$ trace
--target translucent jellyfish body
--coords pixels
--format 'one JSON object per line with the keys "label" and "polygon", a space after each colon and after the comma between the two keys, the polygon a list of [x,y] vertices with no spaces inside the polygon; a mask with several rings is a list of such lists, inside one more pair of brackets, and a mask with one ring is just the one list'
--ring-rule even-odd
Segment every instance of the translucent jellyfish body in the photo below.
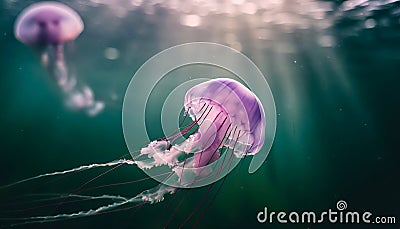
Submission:
{"label": "translucent jellyfish body", "polygon": [[[174,172],[169,176],[162,183],[176,187],[196,187],[215,182],[219,177],[218,173],[230,163],[233,155],[237,158],[241,158],[247,155],[255,155],[263,145],[266,126],[264,110],[261,103],[254,93],[235,80],[224,78],[219,78],[199,84],[190,89],[186,94],[184,104],[186,114],[194,121],[174,135],[150,143],[148,147],[142,149],[135,162],[141,169],[149,169],[159,166],[168,166]],[[181,143],[174,142],[183,135],[189,135],[186,140]],[[209,166],[218,160],[220,164],[213,166]]]}
{"label": "translucent jellyfish body", "polygon": [[42,2],[40,3],[32,4],[21,12],[16,21],[14,30],[16,38],[27,45],[34,47],[41,52],[41,62],[50,72],[57,84],[61,89],[66,99],[66,104],[72,109],[85,109],[89,115],[95,115],[104,108],[104,103],[94,99],[94,95],[91,88],[84,84],[78,82],[77,78],[68,73],[68,69],[64,59],[64,44],[72,41],[80,35],[84,28],[84,25],[79,15],[71,8],[61,3],[55,2]]}

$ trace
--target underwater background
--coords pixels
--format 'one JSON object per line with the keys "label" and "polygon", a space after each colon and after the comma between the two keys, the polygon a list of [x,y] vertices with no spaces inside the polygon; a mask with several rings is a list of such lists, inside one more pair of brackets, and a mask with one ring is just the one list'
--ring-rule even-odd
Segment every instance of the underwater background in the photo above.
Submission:
{"label": "underwater background", "polygon": [[[105,111],[94,117],[89,117],[82,112],[71,111],[63,104],[61,96],[33,49],[16,40],[13,33],[14,22],[20,11],[35,1],[3,0],[0,4],[0,141],[1,145],[0,174],[0,186],[29,177],[53,171],[59,171],[91,163],[111,161],[129,153],[122,132],[122,105],[125,91],[133,75],[146,60],[164,49],[187,42],[204,41],[223,44],[240,51],[251,59],[264,74],[274,96],[277,113],[277,129],[273,146],[265,163],[255,174],[248,174],[247,169],[251,158],[246,158],[227,178],[214,200],[209,196],[210,206],[204,205],[183,227],[192,227],[199,217],[198,228],[283,228],[358,227],[363,228],[367,225],[343,224],[261,224],[257,222],[257,213],[267,207],[272,211],[324,211],[335,208],[338,200],[346,200],[349,210],[362,212],[369,211],[378,216],[394,216],[400,222],[400,146],[400,105],[400,1],[392,0],[373,1],[351,0],[346,1],[282,0],[247,1],[241,0],[222,1],[124,0],[61,1],[80,13],[86,28],[75,41],[66,47],[66,59],[69,70],[92,87],[94,93],[106,103]],[[20,226],[24,228],[144,228],[178,228],[196,208],[209,188],[203,187],[188,191],[184,189],[173,195],[166,195],[164,202],[96,216]],[[45,193],[67,193],[106,170],[99,169],[65,177],[59,180],[47,179],[25,183],[18,186],[0,191],[0,218],[17,217],[87,210],[102,203],[79,203],[51,208],[29,210],[35,203],[28,203],[26,194]],[[140,179],[147,177],[137,166],[122,166],[90,184],[93,186]],[[164,99],[155,92],[152,96],[150,110],[146,115],[146,124],[153,140],[163,136],[159,114]],[[154,180],[89,191],[91,195],[109,194],[131,196],[156,185]],[[399,228],[398,222],[394,225],[368,225],[375,228],[388,226]],[[149,142],[138,143],[138,148],[145,147]],[[216,193],[218,182],[211,193]],[[8,221],[1,221],[0,228]]]}

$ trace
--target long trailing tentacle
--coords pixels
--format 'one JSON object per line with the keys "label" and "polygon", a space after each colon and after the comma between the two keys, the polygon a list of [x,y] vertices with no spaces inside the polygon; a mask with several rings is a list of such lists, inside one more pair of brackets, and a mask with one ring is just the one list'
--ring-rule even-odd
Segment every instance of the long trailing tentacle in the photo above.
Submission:
{"label": "long trailing tentacle", "polygon": [[98,163],[87,165],[80,166],[72,169],[62,171],[58,171],[49,173],[43,174],[29,178],[24,179],[10,184],[6,185],[0,187],[0,190],[3,189],[7,188],[23,183],[46,177],[61,175],[63,175],[71,173],[78,172],[95,168],[104,167],[108,167],[123,164],[134,164],[133,160],[124,159],[121,159],[113,161],[106,163]]}
{"label": "long trailing tentacle", "polygon": [[[10,226],[30,224],[51,222],[69,219],[79,218],[84,217],[108,213],[119,210],[119,208],[125,205],[130,204],[138,203],[140,205],[147,203],[154,203],[159,202],[164,200],[164,195],[168,193],[173,194],[177,188],[170,187],[162,184],[160,184],[155,187],[142,192],[139,194],[131,198],[129,198],[118,196],[106,195],[98,196],[90,197],[92,196],[74,195],[70,195],[68,196],[80,198],[99,199],[111,199],[117,202],[108,205],[104,205],[94,209],[86,210],[81,211],[72,213],[65,213],[54,215],[38,216],[19,218],[0,218],[1,221],[18,221]],[[136,205],[131,206],[120,210],[125,210],[130,209],[135,207]],[[24,222],[17,222],[22,221]]]}

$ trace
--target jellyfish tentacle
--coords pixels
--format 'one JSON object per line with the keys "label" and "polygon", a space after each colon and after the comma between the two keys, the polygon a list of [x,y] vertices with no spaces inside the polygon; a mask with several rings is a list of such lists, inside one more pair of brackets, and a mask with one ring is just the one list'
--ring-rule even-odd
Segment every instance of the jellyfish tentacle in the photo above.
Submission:
{"label": "jellyfish tentacle", "polygon": [[180,200],[176,207],[174,209],[171,215],[165,225],[164,228],[168,228],[167,227],[174,217],[178,211],[180,207],[183,203],[186,198],[187,197],[190,190],[187,190],[184,195]]}
{"label": "jellyfish tentacle", "polygon": [[[169,137],[165,137],[160,140],[162,141],[167,141],[167,145],[166,149],[169,150],[171,150],[171,148],[177,139],[179,139],[181,136],[189,133],[190,136],[194,134],[199,128],[205,120],[209,113],[212,109],[208,104],[207,107],[204,112],[203,112],[199,118],[200,119],[195,118],[195,120],[190,124],[185,127],[184,128],[184,129],[179,131],[179,129],[176,131],[179,133],[173,135]],[[205,103],[201,109],[202,110],[205,106],[206,105]],[[203,119],[203,116],[206,112],[207,114]],[[197,127],[193,129],[194,125],[195,127],[197,124]],[[208,108],[208,107],[210,107],[209,111]],[[186,158],[185,161],[184,163],[186,163]]]}
{"label": "jellyfish tentacle", "polygon": [[53,215],[42,216],[38,216],[23,218],[16,218],[4,219],[2,220],[7,220],[24,221],[24,222],[12,224],[11,226],[24,225],[29,224],[42,223],[58,221],[62,220],[69,219],[84,217],[88,216],[97,215],[103,212],[110,211],[126,204],[131,203],[137,202],[141,202],[141,199],[138,199],[132,198],[125,201],[117,202],[115,202],[111,204],[102,206],[96,209],[92,209],[85,211],[81,211],[73,213],[68,213]]}
{"label": "jellyfish tentacle", "polygon": [[123,165],[123,163],[119,163],[121,164],[113,165],[115,166],[102,173],[89,180],[81,185],[73,191],[71,192],[74,193],[80,193],[85,186],[92,182],[100,177],[101,177],[109,173]]}
{"label": "jellyfish tentacle", "polygon": [[43,174],[28,178],[6,185],[1,186],[0,189],[3,189],[11,187],[19,184],[38,179],[46,177],[61,175],[63,175],[71,173],[78,172],[90,169],[102,167],[108,167],[120,164],[134,164],[134,160],[123,159],[119,159],[121,160],[117,160],[105,163],[98,163],[87,165],[80,166],[72,169],[61,171],[59,171],[48,173]]}
{"label": "jellyfish tentacle", "polygon": [[[59,193],[55,194],[40,194],[39,196],[54,196],[50,198],[41,199],[37,201],[42,202],[52,200],[57,200],[61,199],[64,201],[55,203],[50,203],[20,210],[12,211],[10,212],[24,212],[51,206],[58,206],[61,204],[68,204],[101,199],[105,199],[122,201],[126,201],[128,202],[130,198],[117,195],[111,195],[91,196],[78,194],[74,193],[60,194]],[[163,200],[163,196],[168,192],[172,194],[175,189],[167,186],[163,186],[157,189],[153,188],[154,191],[148,190],[136,196],[137,199],[141,198],[146,201],[150,203],[158,202]],[[46,222],[57,221],[52,219],[54,217],[51,217],[47,220],[42,222]],[[13,220],[27,220],[27,218],[16,218]],[[70,198],[78,198],[78,200],[65,200]],[[59,216],[57,220],[62,220],[63,217]],[[8,219],[0,218],[0,222]],[[85,214],[78,217],[90,216]],[[67,217],[72,214],[63,214]],[[173,172],[169,172],[165,174],[170,174]],[[125,182],[128,183],[134,183],[132,182]],[[39,195],[35,194],[34,197]],[[149,177],[144,179],[150,179]],[[118,183],[113,185],[119,185]],[[138,182],[137,180],[133,182]],[[74,218],[76,217],[72,216]]]}
{"label": "jellyfish tentacle", "polygon": [[190,124],[181,131],[177,131],[178,133],[169,137],[166,137],[164,140],[168,141],[169,145],[168,149],[169,148],[170,148],[175,141],[180,137],[182,136],[180,135],[184,135],[190,132],[192,129],[197,123],[197,121],[194,121],[194,122]]}
{"label": "jellyfish tentacle", "polygon": [[[199,128],[204,122],[207,117],[211,111],[212,109],[211,105],[209,111],[208,109],[209,105],[208,104],[206,110],[202,113],[198,120],[196,118],[194,122],[198,125],[195,129],[194,128],[190,134],[190,130],[188,131],[189,135],[193,135]],[[207,113],[205,117],[204,115],[204,119],[203,116],[206,112]]]}
{"label": "jellyfish tentacle", "polygon": [[[130,181],[122,182],[115,183],[102,185],[88,188],[86,189],[81,190],[81,192],[85,192],[102,188],[109,187],[124,185],[131,184],[147,180],[152,179],[153,179],[152,177],[147,177],[139,179]],[[153,175],[154,178],[156,177],[160,177],[165,175],[169,175],[173,173],[174,172],[165,172],[167,173],[162,173],[155,175]]]}
{"label": "jellyfish tentacle", "polygon": [[[224,158],[220,167],[217,174],[215,175],[217,176],[221,173],[223,166],[225,162],[226,156],[228,155],[227,151],[224,155]],[[233,128],[233,136],[235,135],[237,128],[237,126],[235,126],[234,130]],[[228,141],[230,134],[231,136],[232,131],[232,130],[231,130],[227,138],[226,137],[226,141]],[[231,155],[234,153],[234,149],[233,147]],[[229,148],[228,149],[229,151]]]}
{"label": "jellyfish tentacle", "polygon": [[[192,130],[187,130],[189,131],[187,132],[189,135],[193,135],[196,131],[198,131],[201,125],[203,124],[207,117],[210,113],[212,109],[211,105],[209,111],[208,109],[209,105],[207,105],[207,109],[202,113],[198,120],[195,117],[195,124],[197,124],[197,127],[193,129],[191,133],[190,131]],[[203,119],[203,116],[206,112],[206,117],[205,115]]]}
{"label": "jellyfish tentacle", "polygon": [[[28,217],[22,218],[0,218],[0,220],[6,221],[7,220],[20,221],[24,221],[24,222],[12,224],[11,226],[24,225],[29,224],[51,222],[69,219],[78,218],[96,215],[109,213],[114,211],[131,209],[131,208],[148,203],[152,204],[153,203],[159,202],[164,200],[164,195],[168,193],[171,194],[175,193],[176,188],[171,187],[161,184],[153,188],[146,190],[131,198],[122,199],[122,198],[119,199],[120,201],[98,207],[98,208],[88,210],[84,210],[72,213],[65,213],[53,215],[39,216]],[[122,209],[117,209],[123,206],[128,204],[132,204],[135,203],[140,203],[136,205]]]}
{"label": "jellyfish tentacle", "polygon": [[203,197],[200,202],[197,206],[185,220],[181,224],[179,227],[179,228],[183,228],[183,227],[195,214],[196,213],[198,212],[206,200],[212,189],[215,183],[211,183],[213,184],[210,184],[208,188],[206,193],[203,196]]}
{"label": "jellyfish tentacle", "polygon": [[50,201],[52,199],[50,198],[57,199],[61,197],[67,196],[71,198],[90,199],[104,199],[119,200],[123,201],[128,199],[130,198],[119,195],[112,195],[106,194],[98,196],[94,196],[78,194],[68,193],[43,193],[39,194],[32,194],[32,196],[54,196],[49,198]]}
{"label": "jellyfish tentacle", "polygon": [[164,219],[166,215],[171,211],[169,210],[172,205],[172,204],[175,200],[177,197],[177,195],[176,194],[181,191],[184,190],[184,192],[187,193],[183,195],[185,195],[191,190],[184,189],[176,189],[176,193],[175,194],[168,202],[163,213],[159,215],[159,220],[157,221],[162,221],[162,219]]}
{"label": "jellyfish tentacle", "polygon": [[[212,109],[213,108],[208,105],[205,111],[203,112],[199,118],[194,120],[195,121],[191,124],[190,128],[185,129],[178,134],[179,138],[182,135],[187,134],[191,135],[197,131],[199,127],[200,126],[201,126],[204,121],[210,112],[211,112]],[[193,129],[192,129],[195,125],[197,125],[199,126]],[[206,115],[203,119],[203,116],[205,113]],[[176,139],[172,140],[175,141]],[[209,109],[208,109],[209,107],[211,108]],[[192,131],[191,133],[189,132]]]}
{"label": "jellyfish tentacle", "polygon": [[235,150],[236,144],[240,136],[240,134],[241,130],[238,131],[238,136],[235,141],[234,145],[232,149],[232,152],[228,161],[228,162],[223,169],[227,168],[225,167],[228,166],[229,166],[228,170],[229,169],[231,165],[231,161],[232,161]]}
{"label": "jellyfish tentacle", "polygon": [[[43,202],[52,200],[56,200],[70,198],[78,198],[74,200],[64,200],[61,204],[67,204],[80,202],[93,200],[97,200],[101,199],[125,201],[129,199],[125,197],[105,194],[106,195],[96,196],[81,195],[75,194],[42,194],[42,196],[45,195],[53,196],[53,197],[36,200],[35,202]],[[55,203],[49,203],[32,207],[28,208],[21,209],[9,211],[5,211],[4,213],[18,213],[30,211],[47,207],[56,206],[61,205],[59,204],[61,203],[57,202]]]}
{"label": "jellyfish tentacle", "polygon": [[225,176],[222,180],[217,190],[214,194],[212,198],[209,202],[206,207],[202,212],[201,214],[195,222],[192,228],[194,229],[198,227],[197,226],[201,221],[206,214],[209,209],[215,201],[217,196],[220,192],[221,191],[224,184],[227,178],[227,176]]}
{"label": "jellyfish tentacle", "polygon": [[[94,164],[83,166],[82,166],[68,170],[44,174],[34,177],[19,181],[9,185],[5,186],[4,187],[4,188],[13,186],[14,185],[36,179],[49,176],[62,175],[63,175],[75,172],[79,172],[90,169],[102,167],[109,167],[114,166],[114,167],[100,174],[81,185],[69,194],[68,195],[64,195],[59,198],[64,199],[71,197],[71,195],[77,195],[82,192],[87,190],[83,190],[82,188],[88,184],[110,172],[125,164],[133,164],[132,160],[121,159],[119,160],[113,161],[108,163],[98,164]],[[63,201],[58,203],[55,205],[60,205],[62,204],[69,203],[69,201]],[[132,183],[134,182],[129,182]]]}
{"label": "jellyfish tentacle", "polygon": [[[165,140],[167,141],[172,145],[177,139],[183,135],[184,135],[190,132],[195,125],[200,125],[199,122],[201,120],[202,116],[205,112],[202,112],[204,113],[200,116],[199,120],[196,119],[191,123],[183,128],[183,130],[180,130],[179,128],[174,132],[173,132],[171,136],[167,137],[167,136],[160,139],[161,141]],[[193,132],[190,135],[197,131],[197,128],[195,128]],[[206,110],[208,109],[207,107]],[[187,114],[188,112],[185,113]],[[184,115],[186,116],[188,115]]]}
{"label": "jellyfish tentacle", "polygon": [[123,165],[125,164],[123,163],[119,163],[121,164],[112,165],[115,166],[98,175],[81,185],[70,193],[70,195],[65,195],[60,198],[64,200],[61,202],[54,204],[58,206],[59,206],[63,204],[69,203],[69,201],[64,201],[67,198],[74,194],[76,195],[84,191],[85,190],[82,190],[84,186],[85,186],[97,179],[114,170]]}

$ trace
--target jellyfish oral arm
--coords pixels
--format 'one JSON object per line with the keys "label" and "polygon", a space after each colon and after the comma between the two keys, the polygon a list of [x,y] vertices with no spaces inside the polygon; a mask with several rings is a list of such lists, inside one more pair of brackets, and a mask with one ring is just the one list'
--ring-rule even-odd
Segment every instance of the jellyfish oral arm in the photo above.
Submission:
{"label": "jellyfish oral arm", "polygon": [[57,84],[62,90],[62,91],[66,93],[70,91],[74,88],[76,83],[76,79],[70,76],[68,76],[68,73],[66,65],[64,61],[64,45],[60,44],[56,45],[52,45],[51,47],[53,51],[54,49],[53,74],[54,78]]}
{"label": "jellyfish oral arm", "polygon": [[228,115],[227,117],[223,110],[217,111],[214,109],[199,128],[199,134],[201,137],[197,143],[195,147],[202,150],[194,155],[194,162],[193,166],[198,168],[204,166],[217,160],[220,156],[218,150],[225,139],[228,131],[231,126]]}
{"label": "jellyfish oral arm", "polygon": [[97,115],[105,106],[104,102],[95,100],[93,92],[91,88],[82,82],[77,80],[74,76],[68,73],[68,70],[64,60],[64,45],[60,44],[54,45],[52,47],[54,51],[54,59],[53,68],[51,71],[54,78],[57,84],[60,88],[66,100],[66,104],[70,109],[75,110],[84,109],[88,115],[93,116]]}

